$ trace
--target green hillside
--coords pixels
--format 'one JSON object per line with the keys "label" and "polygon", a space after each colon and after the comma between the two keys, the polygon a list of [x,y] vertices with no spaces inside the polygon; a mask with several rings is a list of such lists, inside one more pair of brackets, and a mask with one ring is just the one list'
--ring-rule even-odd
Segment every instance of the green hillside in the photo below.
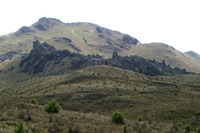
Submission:
{"label": "green hillside", "polygon": [[[0,123],[5,126],[0,128],[10,132],[15,126],[18,121],[23,121],[28,132],[48,132],[52,128],[59,132],[70,132],[68,128],[74,128],[80,132],[122,132],[126,124],[131,132],[149,132],[166,133],[184,132],[184,127],[187,123],[192,125],[192,129],[194,132],[200,123],[199,118],[199,112],[200,108],[199,103],[199,85],[200,75],[188,75],[160,76],[151,77],[109,66],[95,66],[82,69],[72,73],[55,76],[32,78],[3,88],[0,96],[1,100],[1,119]],[[45,113],[44,109],[44,105],[54,98],[62,105],[63,110],[56,115]],[[114,111],[118,111],[123,112],[126,117],[126,123],[122,125],[116,125],[112,123],[111,116]],[[29,105],[28,102],[33,97],[39,101],[39,106]],[[143,122],[138,122],[138,116],[143,116]],[[27,115],[33,118],[29,121],[26,120]]]}

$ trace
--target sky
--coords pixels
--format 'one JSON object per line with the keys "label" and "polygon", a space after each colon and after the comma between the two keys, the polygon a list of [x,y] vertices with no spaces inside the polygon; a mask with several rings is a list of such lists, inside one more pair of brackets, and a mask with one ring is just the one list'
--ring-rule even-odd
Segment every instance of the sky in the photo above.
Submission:
{"label": "sky", "polygon": [[0,35],[3,35],[17,31],[20,27],[25,26],[29,26],[39,20],[39,18],[44,17],[56,18],[66,23],[75,22],[91,22],[110,29],[119,31],[123,33],[128,34],[138,39],[141,43],[161,42],[169,45],[182,52],[188,51],[192,50],[200,54],[200,0],[1,0],[0,15],[1,18],[0,23]]}

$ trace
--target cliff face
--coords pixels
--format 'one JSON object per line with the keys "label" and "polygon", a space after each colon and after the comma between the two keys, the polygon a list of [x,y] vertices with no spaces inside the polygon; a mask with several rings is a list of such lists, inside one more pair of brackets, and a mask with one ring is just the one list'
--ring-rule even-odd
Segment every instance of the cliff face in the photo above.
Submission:
{"label": "cliff face", "polygon": [[85,56],[77,53],[73,53],[67,50],[57,50],[52,46],[47,43],[46,42],[42,44],[38,41],[34,41],[36,42],[33,42],[33,48],[30,53],[24,56],[19,64],[22,72],[27,72],[30,74],[42,75],[43,76],[48,75],[59,74],[72,71],[78,69],[83,68],[88,66],[101,65],[107,65],[121,68],[141,73],[148,75],[159,75],[175,73],[186,73],[185,70],[177,69],[179,68],[173,69],[169,66],[166,66],[165,62],[161,63],[155,61],[147,60],[143,58],[136,56],[127,56],[123,57],[118,55],[116,51],[113,52],[113,55],[111,59],[103,59],[101,56],[97,55],[91,55]]}
{"label": "cliff face", "polygon": [[102,59],[100,56],[84,56],[76,53],[71,53],[70,51],[66,50],[57,50],[52,46],[46,43],[46,42],[42,44],[38,41],[34,41],[36,42],[33,42],[33,48],[30,53],[30,54],[25,55],[22,59],[19,65],[20,65],[22,73],[23,72],[28,72],[29,74],[44,75],[44,76],[47,75],[60,74],[66,72],[72,71],[73,70],[82,68],[86,66],[90,66],[98,64],[99,59],[103,60]]}

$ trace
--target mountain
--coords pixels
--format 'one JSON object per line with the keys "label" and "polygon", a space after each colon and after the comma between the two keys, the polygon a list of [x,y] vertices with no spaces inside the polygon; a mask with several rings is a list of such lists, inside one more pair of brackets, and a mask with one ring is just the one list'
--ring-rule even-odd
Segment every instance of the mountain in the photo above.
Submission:
{"label": "mountain", "polygon": [[184,69],[184,68],[188,71],[193,72],[200,73],[200,64],[199,60],[196,59],[192,57],[187,54],[183,53],[168,45],[161,43],[146,43],[148,44],[143,44],[134,46],[131,50],[134,54],[144,58],[147,59],[154,59],[157,61],[162,62],[164,59],[167,65],[169,65],[174,68],[174,67],[178,67]]}
{"label": "mountain", "polygon": [[60,74],[73,71],[79,69],[90,66],[101,65],[107,65],[125,69],[125,70],[129,70],[147,75],[156,76],[154,75],[175,74],[182,74],[187,72],[178,68],[173,69],[169,66],[166,66],[165,61],[161,63],[155,61],[147,60],[143,58],[136,56],[119,56],[116,50],[113,53],[112,58],[108,59],[105,59],[98,55],[91,55],[85,56],[78,53],[73,53],[67,50],[57,50],[52,46],[47,43],[46,42],[42,44],[38,41],[34,41],[36,42],[33,42],[33,48],[30,53],[30,54],[23,56],[23,57],[19,65],[22,69],[20,70],[23,72],[27,72],[30,74],[34,74],[42,76]]}
{"label": "mountain", "polygon": [[28,27],[24,26],[14,33],[0,37],[0,48],[1,46],[0,55],[0,71],[7,71],[11,69],[11,67],[17,68],[17,65],[22,57],[23,54],[28,53],[32,50],[33,46],[32,42],[38,40],[41,42],[46,42],[52,45],[58,50],[68,50],[71,52],[78,53],[87,56],[88,54],[93,55],[99,55],[106,59],[112,57],[113,51],[117,51],[118,54],[122,56],[131,56],[136,55],[148,59],[154,60],[162,63],[163,60],[165,60],[166,64],[171,66],[173,68],[178,67],[185,70],[192,72],[200,73],[200,62],[197,62],[197,60],[165,44],[159,43],[155,43],[143,44],[137,39],[126,34],[121,33],[117,31],[110,30],[106,28],[90,23],[64,23],[58,19],[50,18],[40,18],[38,22],[35,23]]}
{"label": "mountain", "polygon": [[195,59],[199,60],[200,62],[200,55],[197,53],[193,51],[189,51],[184,53],[194,58]]}
{"label": "mountain", "polygon": [[0,52],[5,52],[9,50],[22,49],[26,53],[30,51],[32,46],[32,42],[36,40],[45,41],[52,44],[57,49],[67,49],[73,52],[78,52],[84,55],[87,55],[91,53],[100,54],[107,56],[114,50],[118,50],[119,52],[128,51],[131,45],[136,45],[139,41],[131,36],[107,29],[94,24],[88,23],[74,23],[66,24],[57,19],[49,18],[42,18],[37,22],[29,27],[24,26],[14,33],[7,36],[0,37],[0,42],[4,49]]}

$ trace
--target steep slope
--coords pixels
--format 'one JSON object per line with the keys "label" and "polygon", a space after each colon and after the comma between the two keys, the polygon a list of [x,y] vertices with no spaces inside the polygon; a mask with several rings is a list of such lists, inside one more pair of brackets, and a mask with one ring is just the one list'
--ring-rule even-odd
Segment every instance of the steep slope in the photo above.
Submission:
{"label": "steep slope", "polygon": [[[33,46],[32,41],[38,40],[42,42],[46,42],[54,46],[58,50],[62,50],[66,49],[72,52],[79,53],[85,55],[92,54],[96,55],[96,54],[100,55],[105,58],[111,58],[113,51],[117,51],[119,55],[125,56],[128,55],[137,55],[147,59],[154,59],[157,61],[161,62],[165,59],[165,62],[173,67],[179,67],[188,71],[200,73],[200,63],[196,62],[196,60],[167,45],[161,44],[162,43],[141,44],[137,39],[126,34],[104,28],[95,24],[89,23],[64,23],[58,19],[48,18],[40,18],[39,21],[28,27],[24,26],[15,33],[0,37],[0,48],[1,46],[0,55],[0,60],[4,59],[0,64],[0,70],[4,71],[8,70],[13,60],[17,58],[18,60],[21,58],[21,54],[30,52]],[[4,55],[10,55],[5,60]],[[18,54],[10,54],[10,52]]]}
{"label": "steep slope", "polygon": [[32,42],[38,40],[43,42],[45,41],[53,45],[56,49],[61,50],[67,49],[72,52],[80,53],[84,55],[93,54],[98,54],[106,58],[110,57],[115,49],[121,54],[126,55],[126,53],[132,53],[128,50],[133,46],[140,42],[136,39],[128,35],[120,33],[120,32],[107,29],[94,24],[88,23],[64,23],[59,20],[51,18],[42,18],[37,22],[29,27],[24,26],[14,33],[4,36],[0,37],[0,55],[7,55],[11,52],[21,51],[12,56],[13,59],[9,56],[7,60],[3,60],[0,64],[0,70],[7,71],[9,66],[9,63],[13,61],[14,58],[21,58],[21,53],[29,53],[31,50],[33,45]]}
{"label": "steep slope", "polygon": [[85,56],[78,53],[73,53],[67,50],[57,50],[52,46],[47,43],[46,42],[42,44],[38,41],[34,41],[36,42],[33,42],[33,48],[30,53],[30,54],[23,56],[23,57],[19,65],[22,69],[22,72],[27,72],[30,74],[35,74],[43,76],[55,74],[60,74],[73,71],[77,69],[83,68],[88,66],[101,65],[106,65],[113,66],[136,72],[142,73],[146,75],[150,75],[155,76],[155,75],[174,74],[182,74],[187,72],[178,68],[173,69],[169,66],[166,66],[165,62],[160,63],[155,61],[147,60],[137,56],[119,56],[117,52],[115,51],[114,50],[112,58],[108,59],[103,59],[101,56],[97,55],[91,55]]}
{"label": "steep slope", "polygon": [[0,44],[3,49],[1,49],[1,54],[11,50],[20,49],[24,52],[29,52],[32,46],[32,42],[36,40],[45,41],[52,44],[57,49],[67,49],[73,52],[78,52],[82,54],[87,55],[92,53],[97,54],[101,54],[107,56],[114,50],[118,50],[119,52],[128,51],[131,46],[137,44],[138,40],[128,35],[123,34],[119,32],[110,30],[91,23],[74,23],[66,24],[57,19],[49,18],[40,18],[39,21],[29,27],[24,26],[17,31],[17,32],[0,38]]}

